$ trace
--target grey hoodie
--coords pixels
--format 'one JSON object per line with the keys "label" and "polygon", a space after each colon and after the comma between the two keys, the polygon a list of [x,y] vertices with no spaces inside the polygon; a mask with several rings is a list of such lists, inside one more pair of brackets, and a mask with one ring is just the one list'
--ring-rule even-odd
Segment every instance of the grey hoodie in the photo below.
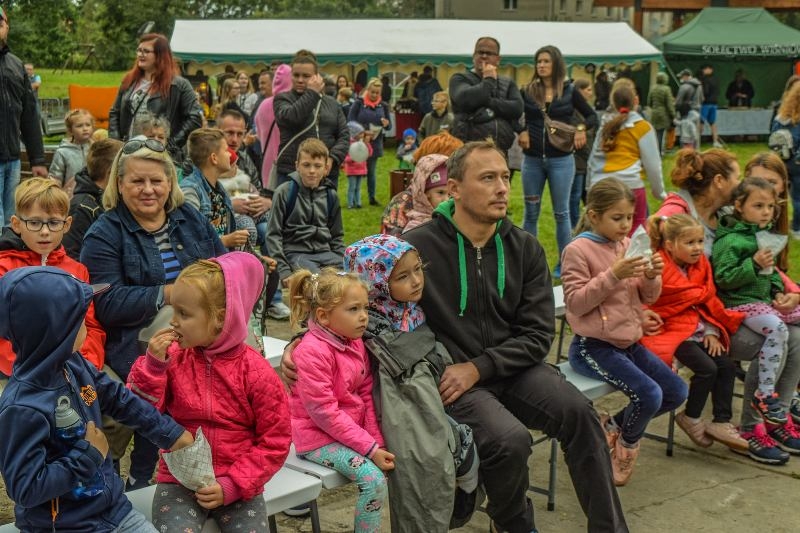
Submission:
{"label": "grey hoodie", "polygon": [[50,176],[59,181],[66,188],[67,183],[72,183],[71,191],[74,187],[75,177],[86,165],[86,158],[91,143],[86,143],[81,145],[75,144],[65,138],[61,142],[54,155],[49,171]]}

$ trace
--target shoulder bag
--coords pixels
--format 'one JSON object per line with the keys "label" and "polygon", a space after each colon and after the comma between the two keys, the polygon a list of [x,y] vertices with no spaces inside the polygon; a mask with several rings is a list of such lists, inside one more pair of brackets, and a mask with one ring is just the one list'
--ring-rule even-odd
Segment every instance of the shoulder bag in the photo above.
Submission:
{"label": "shoulder bag", "polygon": [[269,173],[268,188],[273,191],[277,186],[277,169],[280,158],[289,146],[301,136],[313,127],[317,122],[323,97],[321,95],[320,99],[315,108],[312,121],[308,126],[292,137],[280,151],[273,163]]}

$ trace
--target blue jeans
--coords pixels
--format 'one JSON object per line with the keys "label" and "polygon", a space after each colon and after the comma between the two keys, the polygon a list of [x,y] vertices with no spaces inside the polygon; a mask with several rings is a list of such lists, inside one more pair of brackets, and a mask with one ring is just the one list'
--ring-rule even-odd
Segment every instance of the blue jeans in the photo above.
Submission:
{"label": "blue jeans", "polygon": [[367,185],[369,201],[373,203],[376,199],[376,168],[379,157],[372,156],[367,161]]}
{"label": "blue jeans", "polygon": [[569,202],[570,220],[571,228],[575,228],[577,226],[581,213],[580,204],[584,194],[586,172],[576,172],[573,181],[571,189]]}
{"label": "blue jeans", "polygon": [[578,373],[588,377],[605,381],[629,397],[631,403],[613,417],[619,427],[621,436],[627,444],[635,444],[641,439],[650,420],[654,417],[677,408],[686,400],[688,393],[688,386],[673,370],[638,342],[624,349],[619,348],[602,340],[575,335],[569,349],[569,362],[573,369]]}
{"label": "blue jeans", "polygon": [[361,207],[361,181],[364,176],[348,176],[347,205],[349,207]]}
{"label": "blue jeans", "polygon": [[20,159],[10,161],[0,162],[0,197],[2,200],[2,205],[0,205],[0,217],[3,227],[10,226],[10,218],[15,212],[15,203],[14,199],[15,191],[20,181],[21,166]]}
{"label": "blue jeans", "polygon": [[158,533],[158,531],[147,519],[144,515],[135,509],[132,509],[123,519],[121,523],[114,529],[112,533]]}
{"label": "blue jeans", "polygon": [[571,238],[570,214],[569,209],[570,193],[575,172],[574,156],[570,154],[562,157],[544,158],[525,155],[522,170],[522,178],[525,206],[523,228],[534,236],[538,236],[538,221],[541,209],[541,199],[546,180],[550,182],[550,193],[556,225],[556,236],[558,247],[559,257]]}

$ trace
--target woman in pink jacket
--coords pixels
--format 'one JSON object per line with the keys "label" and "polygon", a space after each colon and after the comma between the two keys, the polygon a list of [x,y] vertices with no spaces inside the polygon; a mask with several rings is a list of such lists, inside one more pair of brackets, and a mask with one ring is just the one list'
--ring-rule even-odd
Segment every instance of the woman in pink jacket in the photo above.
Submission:
{"label": "woman in pink jacket", "polygon": [[290,424],[286,395],[280,379],[261,354],[245,344],[249,316],[261,291],[265,273],[261,262],[250,253],[232,252],[211,260],[201,260],[184,269],[173,286],[171,302],[175,310],[169,328],[160,330],[150,340],[147,353],[135,362],[128,377],[128,387],[171,416],[194,435],[200,427],[211,448],[214,481],[202,487],[184,487],[170,472],[163,460],[158,464],[158,486],[152,508],[153,523],[160,532],[200,531],[207,517],[213,517],[224,531],[267,531],[266,503],[261,496],[265,484],[283,465],[290,446]]}
{"label": "woman in pink jacket", "polygon": [[386,480],[383,472],[394,469],[394,455],[385,450],[372,399],[373,381],[367,352],[361,338],[367,327],[368,294],[366,285],[357,275],[325,268],[318,275],[302,269],[289,278],[293,327],[304,321],[309,329],[292,353],[298,376],[290,401],[292,424],[292,438],[299,456],[333,468],[359,484],[359,495],[355,512],[355,533],[380,532],[382,506],[387,494]]}
{"label": "woman in pink jacket", "polygon": [[270,184],[269,179],[273,163],[277,160],[280,137],[280,133],[275,118],[273,104],[274,97],[279,94],[290,90],[292,86],[291,67],[285,64],[281,64],[275,70],[272,83],[272,95],[260,104],[255,114],[254,121],[263,156],[261,174],[264,187],[274,190],[278,183]]}
{"label": "woman in pink jacket", "polygon": [[641,317],[642,303],[654,303],[660,294],[663,263],[660,255],[655,254],[650,261],[642,255],[626,258],[625,253],[630,243],[628,236],[634,215],[635,197],[629,188],[617,178],[610,177],[596,183],[589,191],[584,212],[576,229],[577,236],[564,250],[562,258],[562,277],[566,306],[566,315],[575,335],[569,350],[570,365],[580,374],[607,382],[630,398],[630,404],[612,417],[600,416],[611,451],[613,476],[616,486],[626,485],[632,473],[639,450],[639,442],[651,418],[680,406],[687,397],[688,387],[672,370],[639,342],[642,336]]}

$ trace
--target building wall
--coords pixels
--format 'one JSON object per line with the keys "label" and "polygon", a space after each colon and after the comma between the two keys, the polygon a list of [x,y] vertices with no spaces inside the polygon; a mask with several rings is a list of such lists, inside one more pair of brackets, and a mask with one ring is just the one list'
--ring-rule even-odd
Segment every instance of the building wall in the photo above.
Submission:
{"label": "building wall", "polygon": [[[494,20],[543,20],[573,22],[601,22],[622,21],[633,23],[633,9],[616,7],[593,7],[593,0],[435,0],[435,18]],[[671,32],[672,26],[672,14],[668,12],[650,12],[644,14],[643,27],[643,36],[648,39]]]}

